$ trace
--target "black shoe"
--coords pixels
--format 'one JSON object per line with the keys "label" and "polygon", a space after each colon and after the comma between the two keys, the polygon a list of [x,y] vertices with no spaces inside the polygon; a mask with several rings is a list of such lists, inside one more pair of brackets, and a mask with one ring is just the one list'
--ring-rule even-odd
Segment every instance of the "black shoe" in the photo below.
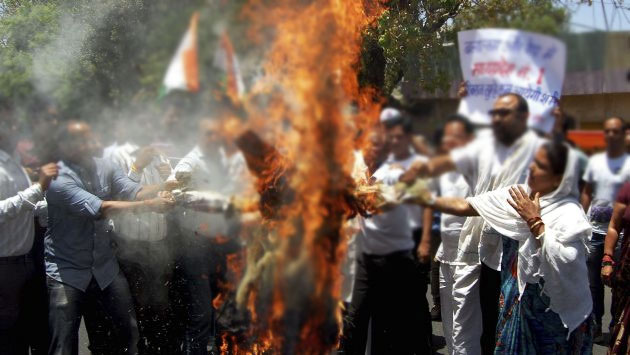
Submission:
{"label": "black shoe", "polygon": [[440,322],[442,321],[441,314],[441,308],[440,304],[435,304],[430,311],[431,319],[432,321],[436,321]]}

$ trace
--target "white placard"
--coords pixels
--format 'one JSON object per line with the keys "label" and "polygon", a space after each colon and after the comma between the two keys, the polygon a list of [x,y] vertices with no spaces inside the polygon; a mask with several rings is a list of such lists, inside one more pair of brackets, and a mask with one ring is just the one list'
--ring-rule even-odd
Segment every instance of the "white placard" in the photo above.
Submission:
{"label": "white placard", "polygon": [[470,118],[473,123],[490,124],[488,112],[499,94],[511,92],[520,94],[528,101],[530,114],[528,126],[547,132],[552,131],[554,120],[551,112],[560,97],[565,74],[566,60],[566,45],[556,38],[525,31],[505,29],[481,29],[459,32],[458,35],[460,60],[463,77],[467,84],[468,95],[461,100],[458,112]]}

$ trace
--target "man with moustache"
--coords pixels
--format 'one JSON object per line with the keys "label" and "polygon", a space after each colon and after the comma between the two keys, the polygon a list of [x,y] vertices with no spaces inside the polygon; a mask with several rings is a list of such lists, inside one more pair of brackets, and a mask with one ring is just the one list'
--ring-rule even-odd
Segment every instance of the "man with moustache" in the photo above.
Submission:
{"label": "man with moustache", "polygon": [[[492,135],[478,138],[466,146],[452,151],[448,154],[433,158],[427,162],[416,162],[406,173],[401,176],[401,180],[410,183],[418,177],[435,177],[451,171],[456,171],[464,176],[472,190],[472,196],[515,184],[525,183],[528,173],[528,168],[536,151],[546,141],[527,128],[529,112],[527,101],[517,93],[506,93],[498,97],[489,113],[491,119]],[[482,341],[482,354],[490,354],[494,352],[496,340],[496,329],[498,318],[498,306],[500,290],[500,272],[502,253],[502,236],[490,228],[486,228],[482,220],[478,218],[467,218],[462,228],[458,245],[457,262],[467,265],[474,265],[481,262],[481,269],[479,281],[483,328]]]}

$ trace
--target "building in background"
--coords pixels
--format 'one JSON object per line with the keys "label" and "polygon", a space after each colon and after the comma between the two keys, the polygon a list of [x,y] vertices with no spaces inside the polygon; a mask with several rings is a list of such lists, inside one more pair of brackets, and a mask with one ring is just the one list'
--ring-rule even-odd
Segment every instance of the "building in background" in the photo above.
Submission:
{"label": "building in background", "polygon": [[[573,33],[560,36],[567,45],[567,71],[563,88],[562,105],[564,111],[575,118],[578,130],[601,130],[605,117],[620,116],[630,120],[630,32],[598,32]],[[414,123],[416,130],[430,137],[435,128],[440,127],[444,118],[457,111],[459,101],[456,95],[458,86],[461,80],[461,73],[457,48],[453,45],[450,49],[453,54],[445,64],[455,79],[447,92],[429,93],[422,91],[417,82],[403,81],[398,89],[401,100],[413,115],[417,117]],[[593,144],[597,145],[598,138],[591,133],[584,133],[584,140],[591,150]],[[573,137],[582,137],[578,134]],[[603,136],[601,141],[603,149]]]}

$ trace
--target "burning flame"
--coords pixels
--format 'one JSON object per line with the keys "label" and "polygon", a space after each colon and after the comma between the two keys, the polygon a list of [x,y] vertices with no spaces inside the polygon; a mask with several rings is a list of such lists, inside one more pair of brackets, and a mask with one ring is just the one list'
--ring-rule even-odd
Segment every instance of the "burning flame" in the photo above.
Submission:
{"label": "burning flame", "polygon": [[[380,105],[373,91],[360,89],[357,77],[357,67],[361,46],[361,32],[381,13],[380,3],[376,1],[322,0],[303,1],[287,0],[268,1],[250,0],[242,13],[251,22],[250,39],[256,43],[264,43],[267,35],[273,36],[264,63],[264,76],[248,96],[235,103],[248,119],[249,132],[239,132],[239,124],[233,119],[227,120],[223,130],[230,136],[240,135],[240,146],[249,146],[248,165],[258,178],[261,212],[265,218],[263,232],[248,245],[247,264],[237,295],[237,302],[248,309],[253,326],[248,351],[237,351],[256,354],[271,352],[290,353],[326,353],[336,346],[340,331],[340,265],[345,252],[344,224],[348,216],[356,212],[351,199],[354,183],[350,177],[359,131],[368,129],[377,121]],[[229,353],[225,340],[221,352]],[[264,105],[259,104],[261,96],[266,100]]]}

